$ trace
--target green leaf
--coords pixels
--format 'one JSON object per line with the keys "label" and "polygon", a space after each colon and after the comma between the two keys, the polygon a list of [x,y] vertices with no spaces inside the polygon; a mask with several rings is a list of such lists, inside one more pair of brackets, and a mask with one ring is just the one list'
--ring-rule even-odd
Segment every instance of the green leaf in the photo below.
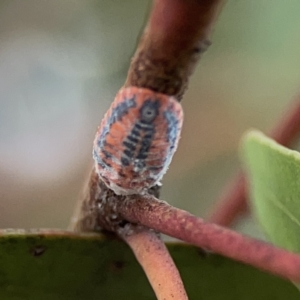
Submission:
{"label": "green leaf", "polygon": [[[93,236],[77,236],[71,233],[55,232],[44,233],[4,233],[0,238],[0,299],[7,300],[100,300],[114,300],[155,299],[153,292],[141,268],[136,261],[130,249],[123,242],[113,239],[106,239]],[[286,299],[293,300],[300,299],[299,293],[291,283],[242,264],[214,254],[208,254],[194,247],[181,244],[169,244],[168,247],[179,269],[191,300],[227,300],[267,300]]]}
{"label": "green leaf", "polygon": [[252,131],[245,135],[243,146],[243,156],[247,171],[250,184],[250,193],[254,212],[265,232],[272,242],[277,245],[292,251],[300,252],[300,241],[299,237],[300,229],[300,153],[296,151],[288,149],[278,144],[258,131]]}

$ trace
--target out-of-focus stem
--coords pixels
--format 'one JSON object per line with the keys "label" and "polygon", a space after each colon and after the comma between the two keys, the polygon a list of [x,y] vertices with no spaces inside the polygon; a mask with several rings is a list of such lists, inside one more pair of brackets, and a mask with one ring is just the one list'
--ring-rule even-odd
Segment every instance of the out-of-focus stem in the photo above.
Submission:
{"label": "out-of-focus stem", "polygon": [[213,223],[223,226],[231,226],[237,217],[248,212],[247,197],[246,186],[246,182],[244,174],[240,171],[222,191],[220,196],[216,203],[213,207],[212,210],[207,218],[207,221]]}
{"label": "out-of-focus stem", "polygon": [[[133,233],[125,234],[121,236],[129,246],[130,246],[138,261],[144,270],[147,277],[156,295],[157,299],[162,300],[187,300],[188,298],[186,293],[179,273],[165,245],[158,235],[152,230],[139,226],[133,226],[137,228]],[[128,226],[132,226],[130,223]]]}
{"label": "out-of-focus stem", "polygon": [[86,183],[78,201],[77,202],[76,206],[68,227],[68,230],[74,231],[78,233],[89,232],[100,232],[101,230],[97,224],[98,213],[97,206],[97,199],[103,195],[101,194],[102,190],[99,184],[99,178],[94,168],[93,167]]}
{"label": "out-of-focus stem", "polygon": [[[207,219],[210,222],[225,226],[231,226],[238,215],[248,212],[246,181],[243,173],[240,171],[238,175],[233,179],[229,186],[225,188],[215,206]],[[280,144],[284,146],[290,146],[296,139],[299,135],[300,131],[300,95],[283,116],[271,132],[270,136]]]}

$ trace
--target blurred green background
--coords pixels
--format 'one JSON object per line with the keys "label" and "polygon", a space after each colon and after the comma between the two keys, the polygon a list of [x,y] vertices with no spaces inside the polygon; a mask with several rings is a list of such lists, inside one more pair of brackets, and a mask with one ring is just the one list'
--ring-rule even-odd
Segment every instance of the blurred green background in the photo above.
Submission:
{"label": "blurred green background", "polygon": [[[0,0],[0,228],[54,227],[66,228],[83,185],[92,163],[91,148],[96,129],[115,94],[125,80],[126,72],[138,38],[151,6],[151,1],[141,0],[85,0],[44,1],[36,0]],[[294,0],[285,1],[275,0],[255,1],[229,0],[226,5],[216,25],[212,39],[213,43],[199,64],[183,102],[185,121],[181,142],[170,169],[164,180],[162,198],[177,206],[188,210],[199,216],[204,216],[219,194],[223,186],[238,168],[238,142],[243,132],[251,126],[266,132],[284,112],[284,108],[292,101],[300,86],[300,17],[300,1]],[[238,229],[251,234],[256,234],[249,222],[239,222]]]}

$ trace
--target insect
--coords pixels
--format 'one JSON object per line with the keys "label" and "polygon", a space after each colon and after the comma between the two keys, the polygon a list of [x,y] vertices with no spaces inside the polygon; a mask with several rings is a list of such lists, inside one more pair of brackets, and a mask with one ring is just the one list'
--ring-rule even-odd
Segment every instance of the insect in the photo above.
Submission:
{"label": "insect", "polygon": [[181,131],[183,119],[183,111],[181,105],[174,97],[152,91],[148,89],[133,87],[123,88],[119,91],[109,109],[106,113],[97,131],[94,142],[93,153],[97,173],[104,183],[118,195],[141,194],[146,193],[148,189],[159,182],[167,170],[177,147]]}

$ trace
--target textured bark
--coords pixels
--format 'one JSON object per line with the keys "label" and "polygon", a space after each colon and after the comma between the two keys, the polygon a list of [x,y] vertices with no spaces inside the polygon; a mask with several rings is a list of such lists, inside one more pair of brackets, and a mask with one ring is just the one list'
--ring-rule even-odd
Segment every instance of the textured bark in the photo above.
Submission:
{"label": "textured bark", "polygon": [[196,63],[203,52],[205,52],[210,43],[209,39],[214,22],[218,14],[223,1],[217,0],[155,0],[150,18],[132,61],[129,70],[125,86],[136,86],[150,89],[162,93],[175,96],[179,101],[182,97],[184,92],[187,87],[189,77],[193,71]]}

